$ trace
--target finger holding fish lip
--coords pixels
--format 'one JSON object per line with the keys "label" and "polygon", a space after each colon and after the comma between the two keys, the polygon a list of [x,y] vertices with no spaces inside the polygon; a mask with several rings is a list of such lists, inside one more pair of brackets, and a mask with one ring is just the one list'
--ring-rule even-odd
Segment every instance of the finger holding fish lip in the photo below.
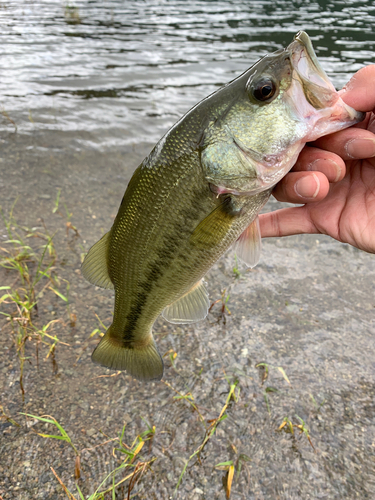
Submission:
{"label": "finger holding fish lip", "polygon": [[[368,130],[364,130],[370,118],[368,113],[363,121],[350,128],[322,137],[302,150],[295,166],[274,188],[273,195],[277,200],[293,203],[306,203],[322,200],[328,193],[328,182],[333,183],[341,181],[345,177],[346,171],[345,160],[360,159],[375,157],[375,134]],[[375,64],[361,69],[339,93],[344,102],[358,110],[365,112],[375,108],[375,94],[368,92],[368,80],[375,80]],[[295,176],[296,172],[305,172],[304,175]],[[318,173],[324,174],[325,178],[321,177]],[[361,93],[358,88],[364,89]],[[375,133],[375,121],[373,128]]]}
{"label": "finger holding fish lip", "polygon": [[[369,83],[375,81],[375,64],[362,67],[338,93],[345,103],[359,111],[367,112],[375,109],[375,95]],[[365,119],[364,121],[356,125],[357,128],[364,128],[367,124]]]}
{"label": "finger holding fish lip", "polygon": [[368,82],[375,80],[375,65],[369,65],[359,70],[339,93],[344,102],[357,110],[367,113],[363,121],[345,130],[325,136],[315,141],[314,146],[335,153],[345,160],[370,158],[375,156],[375,121],[369,112],[375,110],[375,94]]}
{"label": "finger holding fish lip", "polygon": [[[370,65],[358,71],[339,94],[345,103],[360,111],[367,113],[363,121],[345,130],[325,136],[312,143],[314,147],[305,147],[302,151],[294,168],[275,188],[274,194],[278,200],[294,203],[306,203],[305,207],[295,207],[278,210],[274,212],[260,215],[260,231],[263,237],[286,236],[296,234],[327,232],[316,226],[311,216],[310,210],[315,206],[312,202],[320,200],[320,192],[313,198],[296,201],[295,186],[299,178],[295,176],[296,171],[305,173],[304,184],[310,183],[310,189],[312,193],[315,185],[314,173],[308,170],[316,168],[326,175],[330,182],[342,181],[346,174],[346,166],[343,160],[347,160],[348,169],[357,168],[360,162],[350,160],[375,158],[375,121],[374,117],[375,105],[375,95],[373,87],[368,83],[375,80],[375,65]],[[330,170],[326,159],[333,161],[342,171],[336,180],[332,179],[335,170]],[[371,161],[366,163],[371,166]],[[337,235],[332,236],[338,239]]]}
{"label": "finger holding fish lip", "polygon": [[313,144],[325,151],[329,151],[338,155],[344,160],[363,159],[371,158],[375,156],[375,134],[370,131],[356,128],[350,128],[321,138]]}

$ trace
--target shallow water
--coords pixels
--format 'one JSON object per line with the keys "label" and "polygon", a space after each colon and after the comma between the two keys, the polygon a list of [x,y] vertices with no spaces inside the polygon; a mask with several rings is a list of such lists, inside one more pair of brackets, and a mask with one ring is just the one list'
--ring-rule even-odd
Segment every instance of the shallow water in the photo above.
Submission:
{"label": "shallow water", "polygon": [[[42,228],[43,221],[54,236],[57,253],[56,273],[70,282],[70,309],[78,316],[75,328],[69,327],[65,305],[55,294],[46,292],[37,309],[41,323],[63,316],[65,324],[56,324],[55,333],[70,346],[57,345],[54,365],[41,346],[37,365],[33,343],[27,346],[23,398],[19,386],[19,364],[8,325],[1,325],[0,394],[5,413],[21,424],[19,428],[4,419],[0,425],[0,493],[4,499],[46,499],[67,498],[50,470],[51,465],[74,494],[74,454],[66,443],[44,439],[32,431],[55,432],[31,420],[28,427],[18,412],[52,415],[61,422],[81,452],[83,472],[79,483],[86,495],[93,492],[103,477],[119,463],[112,456],[113,443],[95,447],[118,434],[126,422],[125,442],[129,444],[146,427],[141,417],[157,430],[151,446],[145,445],[143,458],[158,458],[132,493],[138,498],[170,498],[185,462],[204,439],[204,428],[189,403],[172,399],[176,394],[166,384],[143,384],[91,364],[90,353],[98,340],[88,336],[97,326],[96,313],[107,326],[111,320],[113,293],[93,288],[79,273],[81,255],[109,228],[132,172],[168,128],[195,103],[243,71],[264,54],[289,44],[296,31],[303,28],[312,37],[319,59],[337,87],[341,87],[357,69],[373,61],[375,8],[371,2],[169,2],[75,2],[76,11],[59,2],[12,1],[0,4],[1,46],[0,77],[1,204],[6,213],[17,198],[14,214],[21,225]],[[175,369],[166,357],[165,381],[184,394],[191,391],[205,420],[218,417],[229,391],[229,385],[237,376],[240,393],[201,456],[201,464],[190,463],[177,498],[224,499],[223,472],[214,468],[217,463],[248,457],[233,485],[231,499],[373,498],[375,493],[374,454],[375,438],[374,257],[321,236],[303,236],[264,242],[261,264],[234,281],[232,252],[222,259],[207,276],[212,302],[220,298],[222,290],[230,286],[226,323],[220,320],[220,306],[216,304],[209,319],[197,325],[176,327],[159,320],[154,328],[161,353],[176,351]],[[306,421],[315,452],[304,435],[275,432],[286,416],[299,422],[295,414]],[[64,202],[81,237],[67,236]],[[16,277],[1,269],[0,284],[12,285]],[[270,365],[268,378],[261,384],[259,362]],[[60,213],[51,213],[59,188],[61,192]],[[7,237],[2,229],[0,247]],[[267,209],[280,206],[272,200]],[[291,383],[284,380],[281,366]]]}

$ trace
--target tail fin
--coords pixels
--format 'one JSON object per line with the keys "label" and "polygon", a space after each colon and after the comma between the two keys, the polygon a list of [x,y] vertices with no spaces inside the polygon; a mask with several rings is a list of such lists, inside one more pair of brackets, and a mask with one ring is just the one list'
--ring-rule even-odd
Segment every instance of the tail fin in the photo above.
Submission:
{"label": "tail fin", "polygon": [[128,374],[139,380],[145,381],[156,380],[160,380],[163,375],[163,361],[158,351],[154,339],[150,333],[149,343],[145,343],[141,346],[126,347],[119,342],[117,338],[111,335],[112,327],[111,325],[106,333],[92,354],[92,361],[106,367],[117,370],[126,370]]}

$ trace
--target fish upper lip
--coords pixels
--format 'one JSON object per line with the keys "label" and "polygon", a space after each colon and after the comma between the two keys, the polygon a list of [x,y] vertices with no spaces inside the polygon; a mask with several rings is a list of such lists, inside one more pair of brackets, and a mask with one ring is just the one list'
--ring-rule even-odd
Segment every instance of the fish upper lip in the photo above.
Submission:
{"label": "fish upper lip", "polygon": [[297,73],[299,77],[323,88],[336,92],[336,91],[324,70],[320,64],[314,50],[310,37],[304,31],[300,31],[295,35],[293,40],[287,49],[290,53],[290,57],[293,68]]}
{"label": "fish upper lip", "polygon": [[294,37],[293,41],[290,45],[290,46],[294,46],[296,41],[297,42],[303,46],[306,50],[308,55],[315,67],[317,69],[324,73],[324,71],[321,67],[319,62],[316,56],[315,51],[311,42],[311,40],[307,33],[303,31],[299,31]]}
{"label": "fish upper lip", "polygon": [[310,38],[307,34],[307,33],[303,31],[299,31],[294,37],[294,41],[298,41],[299,42],[305,47],[310,58],[314,64],[315,67],[320,70],[324,73],[324,71],[321,67],[319,62],[317,58]]}

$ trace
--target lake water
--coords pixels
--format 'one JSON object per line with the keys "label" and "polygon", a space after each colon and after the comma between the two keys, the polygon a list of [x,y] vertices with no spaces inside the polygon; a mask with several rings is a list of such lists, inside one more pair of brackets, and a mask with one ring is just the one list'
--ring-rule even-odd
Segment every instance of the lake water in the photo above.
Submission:
{"label": "lake water", "polygon": [[[25,397],[19,387],[19,362],[8,323],[1,324],[0,397],[4,412],[21,425],[17,427],[7,419],[0,420],[0,493],[3,499],[58,499],[67,498],[51,471],[51,465],[78,499],[74,484],[74,453],[67,443],[40,438],[34,431],[56,434],[54,428],[28,421],[18,413],[49,414],[61,422],[81,452],[82,476],[78,483],[87,497],[119,462],[112,456],[113,443],[101,443],[118,435],[126,422],[125,443],[130,444],[146,427],[143,418],[156,429],[154,439],[142,449],[143,460],[158,458],[132,492],[136,499],[170,499],[185,463],[205,438],[205,428],[188,402],[173,399],[176,393],[165,383],[143,385],[122,374],[114,374],[91,363],[90,354],[98,340],[89,336],[98,325],[96,314],[107,326],[111,321],[113,293],[96,289],[83,280],[79,270],[81,255],[110,227],[132,172],[171,125],[191,106],[245,70],[264,55],[289,44],[296,32],[303,28],[312,39],[318,58],[338,89],[360,68],[374,61],[375,7],[374,2],[243,1],[17,1],[0,2],[0,204],[6,214],[17,199],[14,212],[19,225],[43,229],[43,222],[54,237],[57,252],[56,271],[64,294],[69,281],[70,312],[78,316],[74,328],[68,325],[65,303],[47,288],[37,307],[42,324],[60,317],[65,322],[56,324],[55,334],[69,346],[57,345],[54,365],[41,345],[37,364],[34,344],[30,342],[24,372]],[[190,392],[205,421],[218,417],[235,378],[241,390],[196,464],[192,459],[176,496],[182,499],[224,499],[223,475],[214,465],[232,460],[241,469],[232,486],[231,498],[260,499],[375,498],[374,450],[375,444],[374,257],[320,235],[264,241],[261,264],[235,281],[233,253],[224,257],[207,277],[213,303],[230,284],[227,322],[220,321],[218,304],[206,322],[175,328],[159,319],[154,328],[161,353],[177,352],[174,368],[166,355],[165,381],[182,394]],[[276,432],[286,416],[298,425],[300,416],[309,430],[313,449],[305,434]],[[17,276],[1,269],[0,286],[14,284]],[[270,375],[261,383],[258,363],[267,363]],[[67,232],[66,221],[76,226],[80,236]],[[127,496],[127,488],[116,491],[118,500]],[[61,193],[59,210],[53,213],[57,193]],[[272,210],[281,206],[272,199],[267,208]],[[1,226],[1,248],[8,237]]]}

